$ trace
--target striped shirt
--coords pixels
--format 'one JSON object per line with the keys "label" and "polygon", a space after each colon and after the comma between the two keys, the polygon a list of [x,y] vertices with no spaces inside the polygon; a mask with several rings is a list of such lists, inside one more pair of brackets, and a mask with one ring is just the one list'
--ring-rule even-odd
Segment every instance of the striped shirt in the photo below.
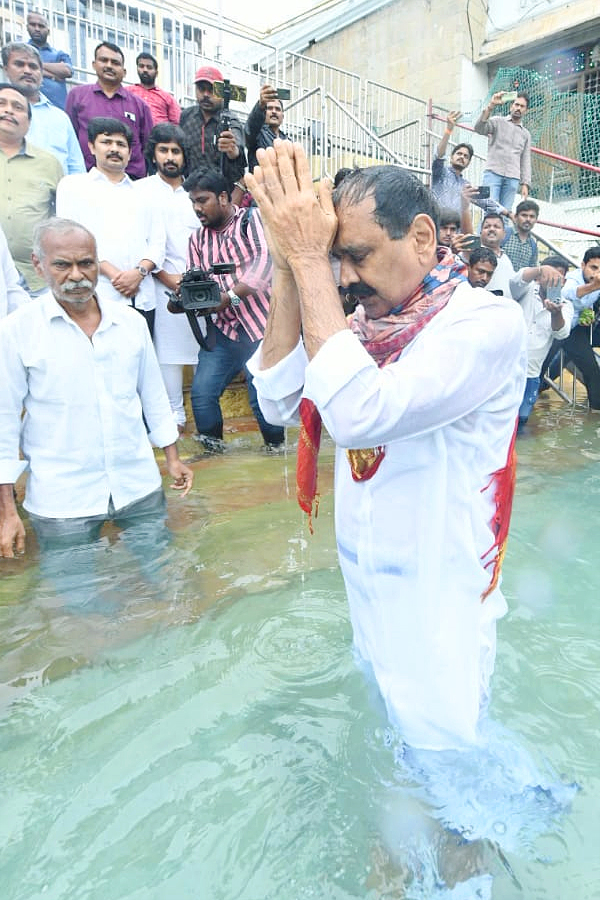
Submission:
{"label": "striped shirt", "polygon": [[188,248],[188,268],[196,266],[206,271],[216,264],[235,263],[235,273],[213,276],[224,293],[241,282],[251,288],[252,293],[242,298],[238,306],[229,306],[212,317],[216,325],[230,340],[238,340],[238,328],[242,326],[253,342],[263,338],[268,314],[272,274],[272,265],[259,212],[256,207],[245,209],[234,207],[235,212],[231,220],[220,230],[208,227],[200,227],[190,238]]}

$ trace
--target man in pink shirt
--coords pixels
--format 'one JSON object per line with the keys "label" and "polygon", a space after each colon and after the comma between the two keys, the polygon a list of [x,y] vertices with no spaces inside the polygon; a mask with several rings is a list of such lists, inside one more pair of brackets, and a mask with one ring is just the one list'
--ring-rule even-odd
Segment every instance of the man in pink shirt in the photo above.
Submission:
{"label": "man in pink shirt", "polygon": [[147,52],[141,52],[136,59],[137,70],[140,83],[127,88],[145,102],[150,109],[154,125],[161,123],[179,124],[181,112],[180,107],[172,95],[155,84],[158,71],[157,59]]}

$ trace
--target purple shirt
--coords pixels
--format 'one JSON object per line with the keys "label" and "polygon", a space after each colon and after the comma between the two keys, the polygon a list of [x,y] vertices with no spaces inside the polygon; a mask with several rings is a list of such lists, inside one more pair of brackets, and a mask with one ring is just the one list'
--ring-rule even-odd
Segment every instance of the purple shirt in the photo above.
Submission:
{"label": "purple shirt", "polygon": [[146,103],[121,86],[112,97],[108,97],[103,91],[99,83],[75,86],[67,95],[66,111],[72,122],[80,144],[88,171],[95,165],[95,160],[88,147],[87,127],[90,120],[98,116],[115,118],[128,124],[133,133],[130,162],[126,170],[127,174],[137,179],[146,176],[146,166],[143,154],[143,149],[152,128],[152,119],[150,110]]}

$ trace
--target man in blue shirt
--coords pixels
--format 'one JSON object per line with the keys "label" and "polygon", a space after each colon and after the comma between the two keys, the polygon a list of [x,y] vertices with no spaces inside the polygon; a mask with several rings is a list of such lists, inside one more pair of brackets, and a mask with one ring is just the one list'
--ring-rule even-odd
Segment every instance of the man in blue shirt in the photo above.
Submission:
{"label": "man in blue shirt", "polygon": [[70,120],[65,112],[52,104],[40,91],[42,80],[42,60],[36,48],[32,45],[13,42],[2,47],[2,62],[5,73],[10,83],[19,87],[30,100],[32,117],[27,137],[32,144],[53,154],[60,162],[65,174],[72,174],[86,171],[84,160],[78,140]]}
{"label": "man in blue shirt", "polygon": [[52,104],[64,110],[67,96],[66,80],[72,76],[72,65],[70,57],[66,52],[53,48],[48,44],[49,24],[45,17],[36,11],[27,14],[26,24],[30,39],[29,43],[36,47],[39,52],[43,62],[43,78],[42,91]]}
{"label": "man in blue shirt", "polygon": [[[472,202],[488,213],[499,213],[504,216],[509,214],[497,201],[489,199],[480,199],[474,195],[476,190],[463,175],[472,160],[474,151],[471,144],[463,142],[456,144],[450,155],[449,162],[445,161],[449,139],[461,115],[460,111],[450,111],[447,116],[445,130],[437,149],[436,157],[433,161],[431,175],[431,190],[440,206],[452,210],[460,216],[464,208],[468,208],[468,202]],[[469,196],[462,193],[466,189],[471,189]]]}
{"label": "man in blue shirt", "polygon": [[575,314],[574,323],[578,320],[583,308],[595,308],[600,300],[600,246],[594,246],[586,249],[582,262],[582,267],[567,274],[562,293],[564,298],[570,300],[573,304]]}
{"label": "man in blue shirt", "polygon": [[585,251],[581,268],[567,274],[561,293],[563,299],[571,302],[574,310],[570,335],[562,341],[553,345],[549,354],[550,359],[560,348],[564,351],[566,360],[575,364],[580,371],[587,391],[590,409],[600,410],[600,371],[593,348],[598,345],[599,336],[595,328],[590,332],[589,326],[580,323],[581,312],[586,308],[593,310],[592,319],[600,304],[600,246],[594,246]]}
{"label": "man in blue shirt", "polygon": [[259,100],[250,112],[245,127],[245,138],[248,155],[248,163],[249,171],[252,172],[257,163],[256,158],[256,150],[260,148],[264,149],[272,145],[276,138],[287,140],[287,136],[281,129],[284,116],[282,100],[278,97],[277,89],[268,84],[261,87]]}

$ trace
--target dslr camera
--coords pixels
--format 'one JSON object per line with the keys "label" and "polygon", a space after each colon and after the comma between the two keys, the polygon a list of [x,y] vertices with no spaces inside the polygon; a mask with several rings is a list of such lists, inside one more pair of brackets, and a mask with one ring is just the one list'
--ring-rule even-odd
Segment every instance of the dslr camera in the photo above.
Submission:
{"label": "dslr camera", "polygon": [[212,311],[220,305],[222,288],[219,284],[211,275],[233,274],[237,268],[234,263],[215,264],[207,272],[198,267],[191,268],[184,273],[177,294],[169,293],[170,303],[179,310],[184,312],[203,313]]}

